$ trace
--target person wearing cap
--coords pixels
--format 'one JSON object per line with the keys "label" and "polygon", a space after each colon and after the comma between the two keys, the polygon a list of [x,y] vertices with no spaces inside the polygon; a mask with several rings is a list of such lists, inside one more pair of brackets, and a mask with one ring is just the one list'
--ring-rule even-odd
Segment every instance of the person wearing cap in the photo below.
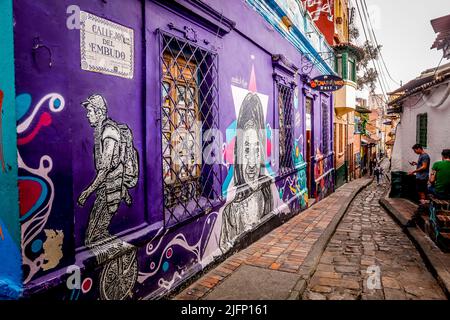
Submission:
{"label": "person wearing cap", "polygon": [[87,112],[87,117],[90,124],[94,129],[94,155],[96,175],[92,182],[81,194],[78,199],[78,204],[83,207],[87,199],[92,193],[96,192],[96,198],[91,213],[85,239],[85,244],[90,245],[101,240],[109,238],[108,228],[111,220],[117,211],[122,198],[123,182],[123,174],[124,168],[120,158],[120,131],[116,123],[108,117],[106,100],[100,94],[93,94],[82,103]]}

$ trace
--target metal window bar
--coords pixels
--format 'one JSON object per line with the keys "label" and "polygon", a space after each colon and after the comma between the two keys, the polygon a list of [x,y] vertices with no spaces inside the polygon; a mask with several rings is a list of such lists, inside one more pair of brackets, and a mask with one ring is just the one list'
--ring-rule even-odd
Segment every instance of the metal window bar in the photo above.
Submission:
{"label": "metal window bar", "polygon": [[322,104],[322,139],[323,153],[326,157],[327,156],[329,152],[330,130],[329,115],[329,111],[328,106],[324,101]]}
{"label": "metal window bar", "polygon": [[160,32],[160,62],[162,71],[161,80],[162,101],[161,106],[161,118],[164,206],[164,220],[165,226],[172,226],[199,215],[210,210],[216,202],[221,200],[220,185],[220,171],[212,164],[206,164],[203,158],[203,151],[208,141],[203,141],[202,136],[207,129],[219,129],[218,82],[218,59],[217,55],[170,34]]}
{"label": "metal window bar", "polygon": [[291,170],[293,167],[293,150],[292,152],[293,144],[293,89],[287,86],[281,84],[277,84],[278,94],[279,123],[279,149],[280,169],[282,173]]}

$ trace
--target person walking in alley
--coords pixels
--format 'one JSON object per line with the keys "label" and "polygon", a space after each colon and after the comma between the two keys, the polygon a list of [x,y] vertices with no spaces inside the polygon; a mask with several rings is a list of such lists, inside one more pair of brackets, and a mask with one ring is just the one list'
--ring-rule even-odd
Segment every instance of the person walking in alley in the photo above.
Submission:
{"label": "person walking in alley", "polygon": [[374,170],[374,174],[377,180],[377,185],[380,185],[381,177],[382,179],[383,170],[380,164],[380,162],[378,162],[375,167]]}
{"label": "person walking in alley", "polygon": [[371,159],[369,162],[369,174],[371,177],[374,173],[374,169],[376,165],[376,163],[374,159]]}
{"label": "person walking in alley", "polygon": [[444,149],[441,154],[442,156],[442,161],[438,161],[434,163],[432,167],[432,171],[430,175],[430,184],[431,184],[428,188],[429,193],[433,195],[437,198],[443,200],[450,199],[450,149]]}
{"label": "person walking in alley", "polygon": [[412,148],[415,153],[419,155],[418,161],[409,162],[411,166],[416,166],[416,169],[410,172],[409,171],[409,175],[415,175],[416,189],[421,203],[426,200],[427,187],[429,176],[430,158],[428,154],[424,150],[421,144],[415,144]]}

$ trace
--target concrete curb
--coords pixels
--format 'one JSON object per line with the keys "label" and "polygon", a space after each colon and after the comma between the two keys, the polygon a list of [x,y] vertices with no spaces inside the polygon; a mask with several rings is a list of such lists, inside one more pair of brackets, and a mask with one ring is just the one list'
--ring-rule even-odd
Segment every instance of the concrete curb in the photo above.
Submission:
{"label": "concrete curb", "polygon": [[380,205],[384,208],[397,223],[398,224],[404,229],[409,221],[410,220],[405,217],[389,203],[386,199],[386,197],[379,199],[379,201]]}
{"label": "concrete curb", "polygon": [[299,271],[301,276],[292,290],[288,300],[300,300],[312,276],[315,272],[320,259],[336,229],[355,197],[365,188],[373,182],[373,177],[357,189],[352,192],[352,193],[342,205],[325,230],[313,246],[304,261]]}
{"label": "concrete curb", "polygon": [[433,275],[434,275],[447,297],[450,298],[450,255],[443,253],[429,237],[420,229],[416,227],[406,227],[407,219],[401,215],[401,213],[387,201],[386,197],[379,200],[380,205],[385,209],[402,228],[405,233],[415,245],[423,259]]}

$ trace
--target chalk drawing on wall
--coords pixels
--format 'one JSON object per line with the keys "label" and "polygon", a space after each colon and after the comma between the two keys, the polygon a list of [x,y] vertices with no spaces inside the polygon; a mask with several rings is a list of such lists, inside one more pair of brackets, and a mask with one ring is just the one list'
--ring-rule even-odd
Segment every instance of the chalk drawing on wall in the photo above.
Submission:
{"label": "chalk drawing on wall", "polygon": [[20,152],[20,147],[33,141],[42,128],[51,124],[52,118],[49,112],[41,113],[36,124],[34,120],[46,102],[51,113],[59,113],[65,108],[65,99],[59,93],[51,93],[46,95],[31,109],[32,100],[30,95],[25,93],[16,97],[16,106],[18,142],[18,163],[19,173],[18,182],[20,206],[19,204],[22,240],[22,252],[24,271],[24,283],[28,283],[40,270],[49,270],[57,266],[62,256],[62,243],[64,236],[62,231],[47,229],[42,233],[52,209],[55,188],[49,174],[53,166],[53,159],[48,155],[43,155],[40,159],[38,168],[29,167],[22,158]]}
{"label": "chalk drawing on wall", "polygon": [[132,245],[110,234],[108,229],[112,219],[117,212],[122,201],[131,206],[132,200],[128,190],[135,187],[137,183],[139,172],[138,153],[134,146],[132,130],[126,125],[117,123],[107,116],[107,101],[100,94],[93,94],[82,103],[86,110],[89,123],[94,129],[94,160],[96,175],[92,183],[88,185],[78,198],[78,205],[83,206],[88,198],[95,192],[96,198],[91,210],[85,238],[85,245],[91,249],[96,257],[99,264],[105,263],[100,275],[100,298],[106,300],[119,300],[131,297],[133,288],[136,281],[138,272],[136,255],[137,249]]}

